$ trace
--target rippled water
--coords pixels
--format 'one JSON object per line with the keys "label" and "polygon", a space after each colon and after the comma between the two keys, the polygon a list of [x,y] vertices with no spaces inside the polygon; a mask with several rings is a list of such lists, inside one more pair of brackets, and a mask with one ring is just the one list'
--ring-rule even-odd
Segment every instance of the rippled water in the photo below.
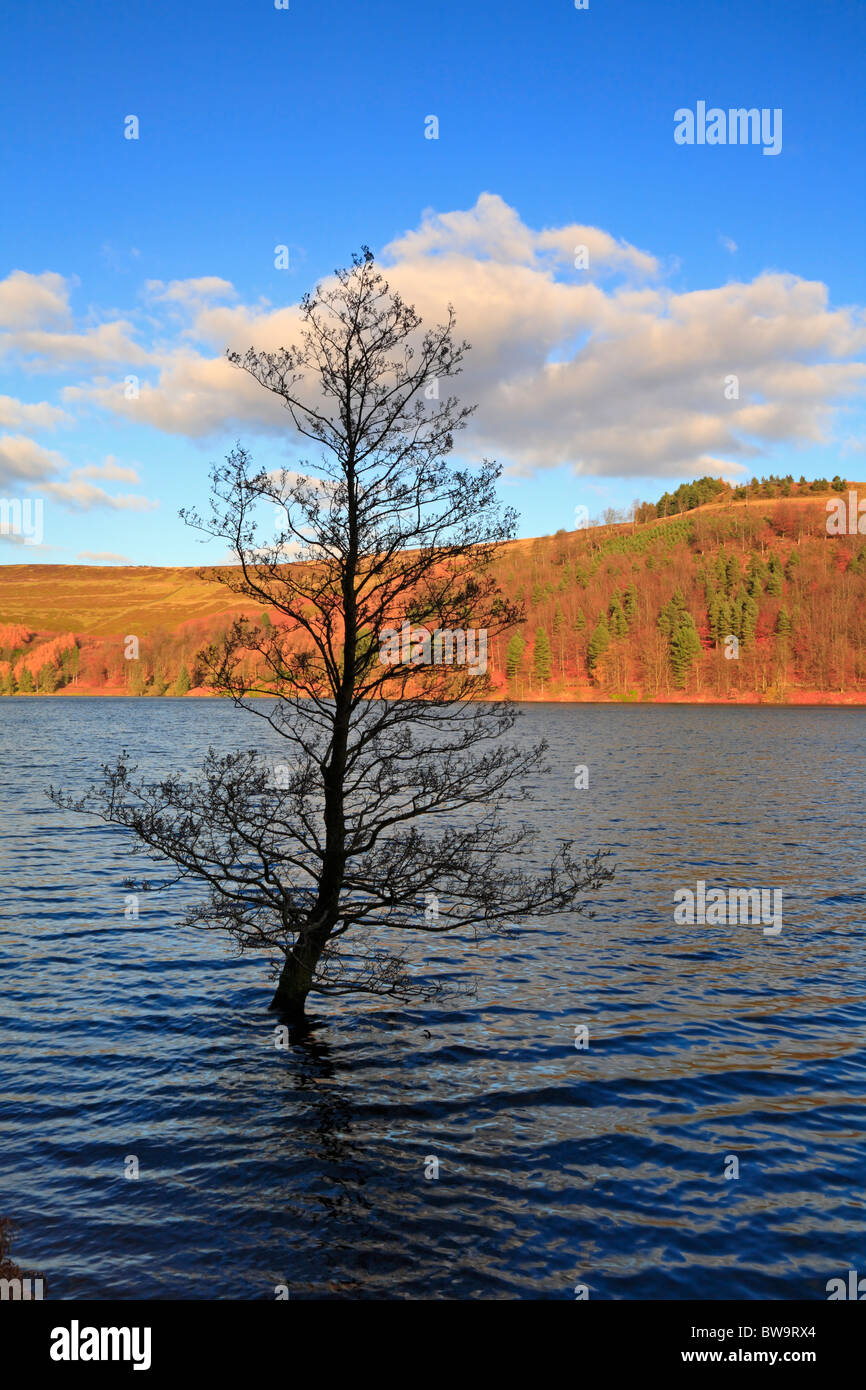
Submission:
{"label": "rippled water", "polygon": [[[0,926],[0,1211],[21,1227],[15,1258],[46,1273],[50,1298],[272,1298],[279,1283],[294,1297],[571,1297],[579,1280],[598,1298],[825,1298],[826,1279],[866,1266],[864,1195],[864,810],[866,718],[859,710],[528,705],[519,736],[549,738],[551,771],[537,775],[536,807],[514,806],[548,835],[615,851],[616,879],[599,893],[597,916],[480,948],[449,938],[436,940],[439,974],[478,981],[475,1005],[410,1007],[342,999],[314,1004],[320,1024],[306,1043],[277,1051],[266,960],[235,956],[218,936],[177,930],[170,894],[144,896],[139,921],[123,919],[124,878],[142,871],[120,831],[55,810],[42,791],[51,782],[76,790],[126,743],[145,769],[194,768],[209,743],[225,748],[265,742],[260,723],[220,702],[11,699],[0,701],[3,902]],[[722,886],[783,888],[784,930],[773,939],[756,926],[675,926],[672,892],[701,878]],[[574,790],[574,765],[589,766],[590,789]],[[739,1157],[740,1178],[724,1179],[726,1156]],[[139,1181],[124,1178],[126,1155],[139,1159]],[[588,1050],[573,1045],[579,1024],[591,1030]],[[439,1179],[425,1179],[425,1158],[439,1158]]]}

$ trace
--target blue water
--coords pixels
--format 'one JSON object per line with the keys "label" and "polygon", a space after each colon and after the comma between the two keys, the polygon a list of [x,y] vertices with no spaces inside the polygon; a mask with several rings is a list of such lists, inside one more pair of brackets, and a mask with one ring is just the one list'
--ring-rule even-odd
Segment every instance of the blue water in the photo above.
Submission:
{"label": "blue water", "polygon": [[[276,1049],[267,960],[234,955],[226,938],[179,928],[180,891],[144,893],[138,921],[124,919],[124,880],[144,872],[122,831],[56,809],[43,794],[48,783],[79,791],[125,745],[146,772],[193,771],[208,745],[278,747],[277,736],[221,701],[11,699],[0,701],[3,899],[0,944],[0,1212],[21,1228],[14,1258],[45,1273],[49,1298],[271,1298],[280,1284],[294,1297],[572,1298],[578,1281],[596,1298],[826,1298],[826,1280],[866,1266],[864,993],[866,714],[854,709],[527,705],[519,737],[550,740],[550,770],[537,773],[534,802],[513,807],[548,839],[613,849],[617,877],[597,894],[597,918],[531,927],[521,939],[492,943],[434,937],[435,974],[478,986],[475,1000],[409,1006],[366,999],[312,1002],[317,1025],[304,1043]],[[785,925],[774,939],[754,925],[676,926],[672,893],[701,879],[718,886],[782,888]],[[588,765],[589,789],[573,788],[576,764]],[[589,1027],[589,1048],[574,1048],[577,1026]],[[127,1156],[138,1159],[139,1179],[123,1176]],[[724,1178],[727,1157],[739,1159],[739,1178]]]}

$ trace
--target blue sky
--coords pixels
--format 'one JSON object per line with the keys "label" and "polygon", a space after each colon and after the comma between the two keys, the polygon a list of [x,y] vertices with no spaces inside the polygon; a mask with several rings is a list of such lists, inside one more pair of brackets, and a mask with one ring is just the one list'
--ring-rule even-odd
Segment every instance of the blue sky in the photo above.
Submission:
{"label": "blue sky", "polygon": [[[568,0],[490,3],[294,0],[282,11],[265,2],[142,3],[20,6],[4,19],[0,116],[5,215],[0,227],[0,498],[44,498],[42,545],[0,536],[0,557],[12,563],[121,556],[135,563],[192,564],[222,556],[197,542],[177,518],[178,506],[204,502],[208,466],[240,439],[268,466],[298,461],[296,446],[266,401],[260,409],[220,360],[223,346],[266,345],[291,332],[297,298],[365,242],[384,257],[390,277],[429,317],[450,298],[475,351],[460,390],[480,405],[465,457],[493,454],[507,467],[501,495],[520,510],[522,535],[573,524],[574,507],[619,507],[702,472],[863,475],[866,128],[862,77],[866,13],[864,4],[594,0],[581,12]],[[707,106],[782,109],[782,153],[766,157],[759,146],[678,146],[673,139],[675,110]],[[591,266],[576,270],[570,249],[588,244]],[[289,246],[290,269],[275,269],[275,246]],[[138,116],[139,139],[124,139],[124,119]],[[424,139],[427,116],[439,118],[439,139]],[[140,399],[123,396],[130,374],[140,382]],[[729,374],[739,381],[735,401],[722,392]]]}

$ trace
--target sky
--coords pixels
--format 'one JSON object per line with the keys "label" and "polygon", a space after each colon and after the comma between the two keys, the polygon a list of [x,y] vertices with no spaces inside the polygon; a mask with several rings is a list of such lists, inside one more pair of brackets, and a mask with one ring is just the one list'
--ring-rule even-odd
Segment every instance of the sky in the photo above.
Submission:
{"label": "sky", "polygon": [[[225,558],[217,542],[205,543],[178,518],[178,508],[205,504],[209,469],[240,440],[264,467],[299,467],[308,458],[272,398],[224,360],[224,349],[290,345],[302,295],[369,244],[390,282],[432,323],[453,303],[459,332],[473,344],[459,394],[479,406],[455,458],[502,462],[501,498],[520,512],[519,534],[535,536],[573,525],[579,507],[596,516],[708,472],[733,479],[771,473],[863,479],[866,376],[866,98],[862,78],[866,17],[863,0],[731,0],[727,3],[633,0],[500,0],[496,3],[317,0],[191,0],[63,3],[8,8],[0,40],[0,488],[0,558],[7,563],[203,564]],[[675,130],[704,109],[758,108],[782,135],[756,143],[677,143]]]}

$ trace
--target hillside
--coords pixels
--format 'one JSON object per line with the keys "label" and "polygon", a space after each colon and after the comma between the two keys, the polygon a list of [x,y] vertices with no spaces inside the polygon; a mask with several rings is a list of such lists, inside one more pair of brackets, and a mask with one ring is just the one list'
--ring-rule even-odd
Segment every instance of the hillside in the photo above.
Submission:
{"label": "hillside", "polygon": [[[493,698],[509,694],[520,700],[715,700],[866,703],[866,535],[828,534],[828,501],[845,502],[857,483],[805,484],[799,495],[785,495],[783,486],[732,489],[716,480],[702,480],[635,509],[631,520],[502,545],[494,563],[503,592],[524,603],[526,624],[490,640],[488,656]],[[196,654],[240,613],[259,619],[262,613],[221,586],[210,571],[176,568],[11,565],[0,568],[0,693],[205,695]],[[138,638],[139,659],[127,660],[128,638]]]}

